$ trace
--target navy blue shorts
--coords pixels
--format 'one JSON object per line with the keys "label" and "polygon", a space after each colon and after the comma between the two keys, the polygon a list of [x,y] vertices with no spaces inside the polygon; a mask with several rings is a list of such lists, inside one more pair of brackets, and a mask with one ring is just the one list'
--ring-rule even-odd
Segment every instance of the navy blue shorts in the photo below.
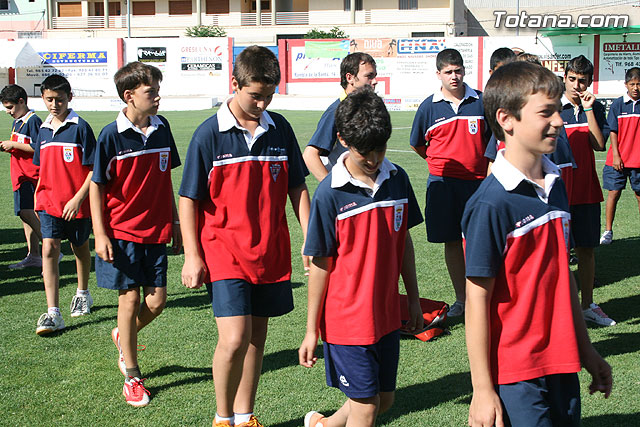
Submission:
{"label": "navy blue shorts", "polygon": [[286,281],[268,284],[253,284],[241,279],[225,279],[206,284],[215,317],[225,317],[250,315],[260,317],[277,317],[291,312],[294,308],[291,281]]}
{"label": "navy blue shorts", "polygon": [[38,211],[41,227],[42,238],[63,239],[68,239],[70,243],[77,247],[82,246],[88,239],[91,233],[91,222],[90,218],[83,218],[67,221],[61,218],[49,215],[44,211]]}
{"label": "navy blue shorts", "polygon": [[621,171],[617,171],[611,166],[605,164],[603,171],[603,188],[607,190],[612,190],[617,191],[625,189],[627,180],[629,180],[632,190],[637,193],[640,193],[640,168],[625,168]]}
{"label": "navy blue shorts", "polygon": [[24,181],[20,186],[18,190],[14,191],[14,212],[17,217],[21,210],[34,210],[34,200],[35,188],[32,182],[28,181]]}
{"label": "navy blue shorts", "polygon": [[570,205],[571,221],[571,230],[575,243],[575,247],[594,248],[599,245],[601,221],[601,210],[600,203],[594,203],[590,204]]}
{"label": "navy blue shorts", "polygon": [[565,427],[580,426],[581,411],[579,383],[577,374],[556,374],[510,384],[496,386],[496,390],[503,404],[506,426],[543,427],[561,426]]}
{"label": "navy blue shorts", "polygon": [[377,343],[369,345],[343,345],[324,343],[324,350],[325,368],[327,385],[339,389],[349,398],[359,399],[373,397],[382,392],[395,392],[399,353],[399,331],[394,331],[381,338]]}
{"label": "navy blue shorts", "polygon": [[437,176],[429,174],[427,185],[425,219],[428,241],[434,243],[444,243],[462,240],[461,221],[466,202],[481,184],[482,180],[465,180],[454,178]]}
{"label": "navy blue shorts", "polygon": [[97,283],[99,287],[116,290],[125,290],[140,287],[167,287],[167,268],[168,262],[165,244],[145,244],[116,239],[111,239],[114,262],[108,263],[96,255],[95,264]]}

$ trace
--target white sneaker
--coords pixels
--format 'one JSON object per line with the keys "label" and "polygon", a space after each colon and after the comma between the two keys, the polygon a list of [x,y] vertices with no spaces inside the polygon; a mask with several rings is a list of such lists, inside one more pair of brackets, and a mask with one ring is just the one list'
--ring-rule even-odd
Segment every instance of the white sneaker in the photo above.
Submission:
{"label": "white sneaker", "polygon": [[605,230],[605,231],[602,235],[599,241],[600,245],[608,245],[612,243],[613,237],[613,231],[611,230]]}
{"label": "white sneaker", "polygon": [[36,334],[43,335],[51,333],[65,328],[64,322],[62,317],[60,314],[52,316],[47,313],[43,313],[40,317],[37,323]]}
{"label": "white sneaker", "polygon": [[463,302],[457,301],[452,305],[451,305],[447,314],[448,317],[458,317],[463,315],[465,311],[465,305]]}
{"label": "white sneaker", "polygon": [[77,317],[90,314],[90,309],[93,304],[93,300],[90,294],[85,295],[87,296],[82,296],[74,295],[70,307],[72,317]]}
{"label": "white sneaker", "polygon": [[585,320],[590,321],[597,324],[601,326],[613,326],[617,323],[607,315],[603,311],[597,304],[591,303],[588,309],[583,310],[583,315]]}
{"label": "white sneaker", "polygon": [[18,263],[12,264],[7,267],[10,269],[21,269],[29,267],[33,267],[42,268],[42,258],[39,256],[35,256],[28,253],[26,257]]}

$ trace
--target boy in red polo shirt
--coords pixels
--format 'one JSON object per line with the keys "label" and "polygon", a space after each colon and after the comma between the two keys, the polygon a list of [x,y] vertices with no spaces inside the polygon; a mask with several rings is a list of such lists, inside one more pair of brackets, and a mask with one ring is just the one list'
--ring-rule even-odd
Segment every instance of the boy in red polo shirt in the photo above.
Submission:
{"label": "boy in red polo shirt", "polygon": [[42,238],[40,230],[40,222],[34,210],[34,200],[35,188],[38,178],[38,167],[33,164],[33,155],[38,133],[42,120],[27,105],[27,95],[25,90],[17,85],[7,85],[0,93],[0,100],[7,112],[14,120],[10,140],[0,142],[0,151],[8,152],[11,156],[10,174],[14,195],[14,212],[22,221],[27,244],[28,252],[26,257],[18,263],[9,265],[9,269],[19,269],[27,267],[42,267],[40,244]]}
{"label": "boy in red polo shirt", "polygon": [[506,142],[505,150],[498,152],[491,174],[468,201],[463,216],[462,225],[465,241],[466,271],[466,337],[473,390],[469,414],[469,426],[580,426],[580,392],[577,373],[583,365],[592,376],[590,392],[603,392],[607,398],[612,388],[611,368],[591,345],[577,294],[576,285],[569,268],[570,218],[567,195],[558,167],[543,155],[553,152],[563,121],[559,113],[563,85],[552,72],[543,67],[525,62],[513,62],[495,71],[486,86],[484,102],[487,121],[497,138]]}
{"label": "boy in red polo shirt", "polygon": [[[337,140],[347,149],[314,193],[305,254],[313,257],[309,278],[307,332],[299,350],[299,361],[302,366],[311,367],[317,362],[315,351],[320,333],[323,341],[327,384],[340,389],[348,398],[342,407],[329,418],[315,411],[308,412],[304,420],[305,427],[333,426],[373,426],[378,414],[390,408],[394,399],[399,354],[400,304],[397,279],[402,276],[408,300],[409,323],[405,326],[410,332],[422,329],[423,318],[419,303],[413,245],[408,229],[422,222],[422,217],[406,172],[385,158],[387,141],[391,133],[391,120],[383,101],[367,86],[351,93],[336,109]],[[359,325],[353,329],[346,325]]]}

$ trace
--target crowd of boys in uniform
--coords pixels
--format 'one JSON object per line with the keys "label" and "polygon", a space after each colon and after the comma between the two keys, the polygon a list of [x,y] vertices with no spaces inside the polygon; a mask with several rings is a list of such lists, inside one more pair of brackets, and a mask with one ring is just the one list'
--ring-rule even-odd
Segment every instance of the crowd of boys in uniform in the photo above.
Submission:
{"label": "crowd of boys in uniform", "polygon": [[[406,172],[384,158],[392,124],[383,102],[374,92],[377,65],[369,55],[355,52],[344,59],[340,70],[344,94],[326,110],[303,155],[289,123],[280,115],[266,111],[281,77],[277,58],[265,48],[250,46],[238,56],[231,80],[235,95],[195,131],[187,153],[177,210],[169,171],[181,164],[167,119],[157,115],[162,74],[154,67],[137,62],[122,67],[114,77],[119,96],[127,105],[95,140],[91,127],[67,106],[73,94],[66,78],[54,74],[43,81],[40,91],[50,114],[43,124],[27,105],[27,94],[16,85],[5,87],[0,98],[14,120],[10,141],[2,141],[1,150],[10,152],[16,214],[22,218],[29,254],[11,269],[42,265],[48,311],[39,318],[36,333],[47,334],[64,328],[58,297],[60,239],[70,240],[78,271],[78,290],[71,303],[71,316],[89,315],[93,300],[87,289],[90,261],[88,240],[93,219],[98,286],[118,290],[118,320],[112,334],[124,380],[123,393],[128,404],[145,407],[150,400],[136,357],[137,333],[162,312],[166,301],[167,243],[186,252],[181,282],[191,289],[206,284],[220,336],[212,360],[217,410],[213,426],[261,426],[253,411],[270,317],[283,315],[294,309],[291,288],[291,250],[284,208],[289,197],[305,237],[304,257],[309,269],[307,332],[298,354],[301,366],[313,367],[318,339],[323,339],[327,384],[340,389],[349,399],[330,418],[312,410],[305,417],[305,426],[375,425],[376,416],[392,405],[399,354],[400,304],[397,279],[403,276],[410,320],[402,328],[415,332],[422,328],[413,246],[408,229],[423,221]],[[495,51],[485,96],[464,83],[464,63],[458,50],[446,49],[437,55],[437,76],[443,87],[419,106],[411,131],[410,146],[427,162],[429,171],[425,215],[428,241],[445,243],[445,259],[456,297],[448,315],[466,315],[467,340],[474,391],[469,418],[469,425],[542,425],[548,421],[579,426],[580,407],[576,373],[584,366],[592,376],[591,392],[611,393],[611,370],[589,343],[583,319],[603,325],[616,324],[593,302],[594,246],[610,243],[615,205],[628,177],[640,204],[640,162],[633,146],[640,101],[640,69],[632,68],[625,77],[626,95],[615,101],[606,121],[603,107],[589,91],[594,66],[583,56],[571,60],[562,83],[544,67],[514,60],[510,49]],[[606,231],[599,240],[601,192],[592,151],[603,150],[609,133],[612,139],[603,177],[608,190]],[[575,281],[569,270],[569,247],[576,248],[582,308],[577,301]],[[321,181],[311,203],[304,178],[310,171]],[[563,159],[552,153],[562,141],[574,155]],[[341,326],[356,319],[367,327],[355,334]],[[495,147],[489,172],[488,148]],[[534,403],[543,396],[544,410]],[[527,332],[535,323],[537,334]]]}

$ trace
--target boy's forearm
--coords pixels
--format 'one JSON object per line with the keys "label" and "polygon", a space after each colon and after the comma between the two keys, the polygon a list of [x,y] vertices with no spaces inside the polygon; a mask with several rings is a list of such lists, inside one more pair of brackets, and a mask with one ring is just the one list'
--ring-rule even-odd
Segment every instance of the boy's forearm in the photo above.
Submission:
{"label": "boy's forearm", "polygon": [[419,294],[415,262],[415,255],[414,248],[409,231],[407,231],[401,273],[406,293],[409,300],[419,300]]}
{"label": "boy's forearm", "polygon": [[490,330],[489,307],[495,279],[491,278],[468,278],[466,284],[465,323],[465,329],[467,348],[474,392],[479,391],[489,391],[494,389],[489,356],[491,341]]}
{"label": "boy's forearm", "polygon": [[308,222],[310,213],[310,202],[309,193],[306,184],[304,184],[289,190],[289,197],[291,201],[294,212],[301,226],[304,239],[306,240]]}
{"label": "boy's forearm", "polygon": [[323,180],[328,174],[328,170],[327,170],[320,157],[320,153],[319,149],[313,146],[307,146],[303,152],[303,158],[308,169],[319,182]]}
{"label": "boy's forearm", "polygon": [[580,358],[582,362],[588,354],[594,350],[589,337],[577,290],[577,285],[573,273],[569,273],[571,285],[571,306],[574,325]]}
{"label": "boy's forearm", "polygon": [[89,190],[92,177],[93,171],[89,171],[87,175],[83,184],[78,191],[74,196],[74,198],[78,198],[80,203],[81,203],[86,199],[89,194]]}
{"label": "boy's forearm", "polygon": [[613,130],[610,134],[610,141],[611,149],[613,154],[619,155],[618,145],[617,132],[613,132]]}
{"label": "boy's forearm", "polygon": [[427,158],[426,149],[427,151],[427,146],[425,145],[421,146],[419,146],[417,147],[411,146],[411,147],[421,158],[425,159]]}
{"label": "boy's forearm", "polygon": [[200,201],[181,196],[179,199],[179,216],[183,242],[185,257],[200,257],[199,242],[197,230],[198,224],[198,210],[199,202]]}
{"label": "boy's forearm", "polygon": [[311,264],[308,285],[307,329],[307,332],[316,333],[319,328],[320,320],[328,283],[329,270],[332,258],[326,257],[314,257]]}
{"label": "boy's forearm", "polygon": [[586,113],[588,123],[589,135],[589,139],[593,149],[597,151],[603,151],[605,147],[605,142],[604,137],[596,118],[593,110],[591,110]]}
{"label": "boy's forearm", "polygon": [[90,182],[89,197],[93,231],[95,236],[106,235],[106,229],[104,225],[103,206],[104,208],[104,185],[93,182]]}

